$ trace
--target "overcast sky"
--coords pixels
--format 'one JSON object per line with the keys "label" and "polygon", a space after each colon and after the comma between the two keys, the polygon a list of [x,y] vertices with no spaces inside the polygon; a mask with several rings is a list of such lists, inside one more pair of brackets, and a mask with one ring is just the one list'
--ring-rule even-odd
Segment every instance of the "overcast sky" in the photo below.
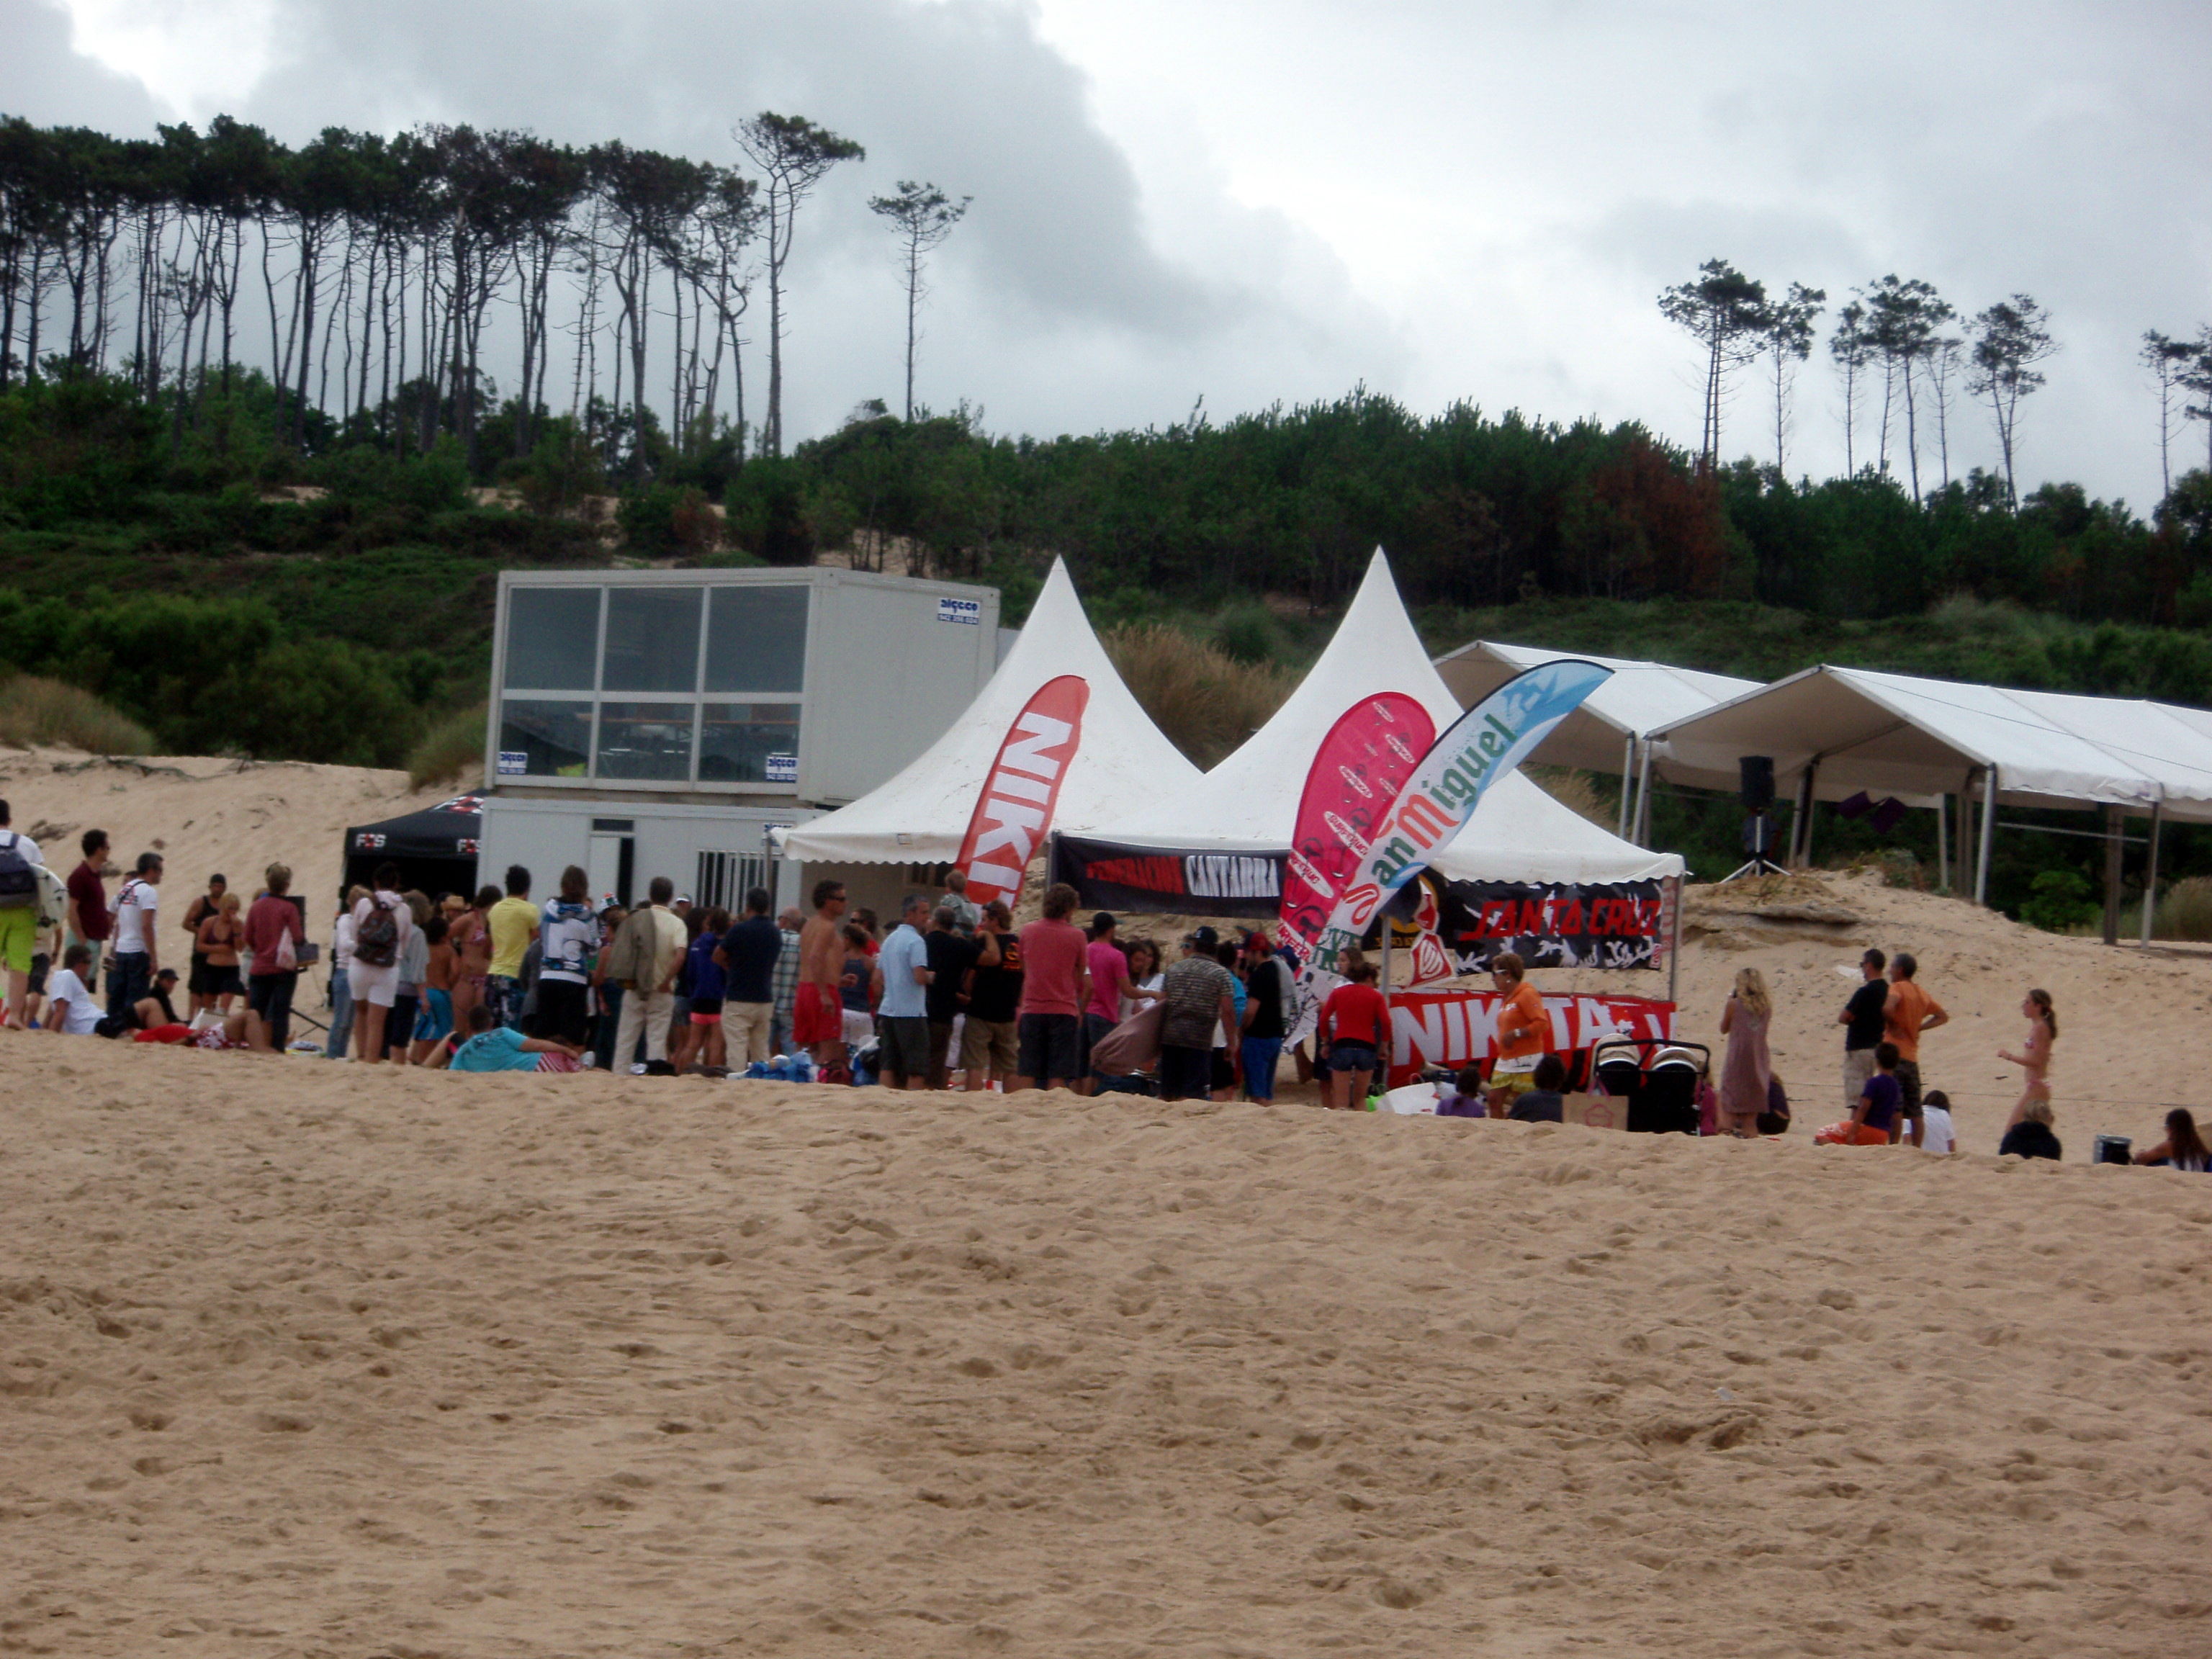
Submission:
{"label": "overcast sky", "polygon": [[[2064,476],[2147,511],[2159,495],[2155,398],[2134,356],[2144,328],[2187,334],[2212,319],[2212,7],[2199,0],[1831,6],[1619,0],[0,0],[0,111],[127,133],[226,110],[299,143],[325,124],[392,130],[421,120],[526,126],[577,143],[610,137],[732,163],[731,121],[763,107],[803,113],[865,143],[867,162],[840,170],[800,223],[787,370],[792,433],[823,431],[864,398],[899,398],[902,306],[889,239],[864,202],[915,177],[975,201],[939,258],[918,390],[929,404],[980,403],[991,429],[1047,434],[1152,423],[1334,396],[1361,381],[1430,413],[1457,398],[1554,419],[1635,420],[1694,444],[1702,382],[1695,347],[1658,318],[1655,295],[1717,254],[1776,287],[1802,280],[1838,300],[1886,271],[1927,278],[1964,313],[2023,289],[2049,306],[2063,349],[2021,416],[2022,482]],[[1840,393],[1821,352],[1799,382],[1791,471],[1841,468]],[[1748,378],[1725,419],[1724,449],[1771,459],[1771,421]],[[1994,461],[1986,414],[1958,414],[1954,456]],[[2201,423],[2181,453],[2204,454]]]}

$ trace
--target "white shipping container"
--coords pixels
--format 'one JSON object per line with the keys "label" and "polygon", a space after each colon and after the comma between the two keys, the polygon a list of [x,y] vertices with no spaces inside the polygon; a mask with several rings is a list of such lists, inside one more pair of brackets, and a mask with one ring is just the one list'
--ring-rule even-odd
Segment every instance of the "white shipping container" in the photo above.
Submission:
{"label": "white shipping container", "polygon": [[503,572],[500,580],[485,769],[495,796],[786,802],[828,808],[854,799],[891,776],[939,738],[991,677],[998,655],[999,593],[988,587],[819,568],[773,569]]}

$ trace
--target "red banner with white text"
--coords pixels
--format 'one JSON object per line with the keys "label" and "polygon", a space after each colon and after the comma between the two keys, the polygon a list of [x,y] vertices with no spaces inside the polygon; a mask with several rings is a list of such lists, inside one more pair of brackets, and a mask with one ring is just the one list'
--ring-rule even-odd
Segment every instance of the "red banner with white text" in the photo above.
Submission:
{"label": "red banner with white text", "polygon": [[967,876],[969,898],[980,904],[1002,899],[1012,904],[1019,896],[1026,866],[1048,833],[1066,768],[1078,752],[1089,686],[1082,677],[1068,675],[1050,679],[1036,692],[1010,727],[981,793],[956,864]]}
{"label": "red banner with white text", "polygon": [[1402,693],[1385,692],[1364,699],[1340,715],[1321,743],[1304,783],[1282,885],[1279,916],[1284,936],[1296,939],[1302,956],[1313,944],[1405,782],[1434,740],[1434,720],[1417,700]]}
{"label": "red banner with white text", "polygon": [[[1489,1060],[1495,1053],[1498,996],[1494,992],[1452,988],[1395,991],[1389,997],[1393,1042],[1389,1079],[1393,1088],[1416,1080],[1424,1071],[1441,1066],[1454,1071]],[[1545,994],[1541,1000],[1552,1026],[1548,1051],[1565,1056],[1585,1051],[1607,1037],[1671,1038],[1676,1005],[1652,999],[1573,993]]]}

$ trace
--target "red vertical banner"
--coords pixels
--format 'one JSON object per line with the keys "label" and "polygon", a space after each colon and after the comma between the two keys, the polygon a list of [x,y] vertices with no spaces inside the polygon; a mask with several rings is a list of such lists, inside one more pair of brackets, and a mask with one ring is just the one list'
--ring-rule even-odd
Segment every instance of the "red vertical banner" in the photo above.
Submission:
{"label": "red vertical banner", "polygon": [[1391,691],[1363,699],[1339,717],[1320,744],[1302,793],[1283,885],[1280,920],[1285,936],[1296,941],[1303,957],[1320,934],[1348,880],[1370,851],[1372,833],[1384,820],[1400,790],[1434,739],[1434,723],[1424,706],[1409,696]]}
{"label": "red vertical banner", "polygon": [[1047,835],[1066,771],[1079,745],[1089,684],[1080,676],[1058,676],[1038,689],[1012,723],[986,779],[957,861],[968,877],[968,896],[977,903],[1018,899],[1027,865]]}

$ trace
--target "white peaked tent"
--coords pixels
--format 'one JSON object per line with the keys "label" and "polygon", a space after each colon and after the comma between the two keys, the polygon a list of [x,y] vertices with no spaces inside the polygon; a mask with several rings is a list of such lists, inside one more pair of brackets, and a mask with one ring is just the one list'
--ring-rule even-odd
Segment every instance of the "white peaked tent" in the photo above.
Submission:
{"label": "white peaked tent", "polygon": [[1090,685],[1079,750],[1062,781],[1054,823],[1081,833],[1123,811],[1130,801],[1186,793],[1200,782],[1197,769],[1173,747],[1130,694],[1093,631],[1061,561],[1056,560],[1025,624],[990,682],[937,742],[894,777],[845,807],[779,833],[783,857],[814,863],[899,864],[945,862],[957,858],[986,776],[1013,720],[1041,686],[1060,675],[1080,675]]}
{"label": "white peaked tent", "polygon": [[[1090,832],[1118,844],[1185,853],[1282,853],[1289,848],[1307,775],[1328,730],[1360,698],[1390,690],[1413,696],[1427,709],[1440,732],[1463,711],[1433,665],[1402,604],[1383,552],[1378,548],[1353,599],[1324,652],[1277,713],[1237,750],[1188,788],[1150,788],[1130,795],[1124,812]],[[1494,784],[1462,834],[1434,861],[1438,871],[1450,878],[1566,883],[1612,883],[1681,873],[1680,856],[1648,853],[1587,821],[1516,772]],[[1063,811],[1057,826],[1082,834]]]}

